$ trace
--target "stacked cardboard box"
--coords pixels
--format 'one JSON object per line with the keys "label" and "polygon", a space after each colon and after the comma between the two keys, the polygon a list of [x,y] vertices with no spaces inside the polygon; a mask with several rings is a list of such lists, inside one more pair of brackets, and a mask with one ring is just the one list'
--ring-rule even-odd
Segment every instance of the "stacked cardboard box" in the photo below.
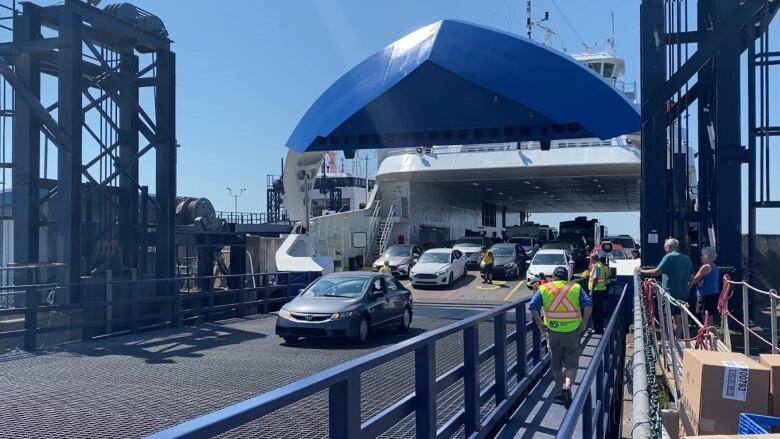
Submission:
{"label": "stacked cardboard box", "polygon": [[769,414],[769,396],[770,374],[769,368],[740,353],[727,353],[686,349],[683,356],[680,416],[680,436],[686,436],[721,434],[734,435],[738,432],[739,413],[747,413],[765,415]]}

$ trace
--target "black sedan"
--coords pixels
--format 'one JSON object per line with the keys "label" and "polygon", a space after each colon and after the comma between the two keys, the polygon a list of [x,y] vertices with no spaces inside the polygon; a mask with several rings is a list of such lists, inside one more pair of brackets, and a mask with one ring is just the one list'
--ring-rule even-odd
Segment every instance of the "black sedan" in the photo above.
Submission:
{"label": "black sedan", "polygon": [[496,244],[491,247],[494,257],[493,275],[502,276],[506,278],[516,278],[520,276],[521,272],[525,271],[526,265],[526,260],[527,256],[525,251],[521,245],[513,243],[502,243]]}
{"label": "black sedan", "polygon": [[365,341],[373,329],[383,327],[394,327],[405,331],[411,324],[413,305],[411,292],[391,276],[376,273],[362,272],[343,272],[329,274],[320,278],[306,288],[294,299],[283,306],[278,315],[276,323],[276,334],[289,343],[297,341],[299,337],[348,337],[361,341]]}

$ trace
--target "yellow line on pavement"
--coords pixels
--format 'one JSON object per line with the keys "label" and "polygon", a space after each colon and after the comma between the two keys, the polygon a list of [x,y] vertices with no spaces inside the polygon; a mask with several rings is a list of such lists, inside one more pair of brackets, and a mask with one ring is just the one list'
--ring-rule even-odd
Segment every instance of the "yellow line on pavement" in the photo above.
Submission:
{"label": "yellow line on pavement", "polygon": [[521,281],[505,296],[503,300],[505,301],[509,301],[509,300],[517,291],[520,287],[524,285],[525,281]]}

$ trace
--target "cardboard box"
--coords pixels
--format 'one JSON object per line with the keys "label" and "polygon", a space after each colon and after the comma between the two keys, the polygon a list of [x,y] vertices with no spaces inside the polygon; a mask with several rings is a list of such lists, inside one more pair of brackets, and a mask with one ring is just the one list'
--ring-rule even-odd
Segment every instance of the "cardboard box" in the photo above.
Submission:
{"label": "cardboard box", "polygon": [[760,363],[770,368],[770,412],[772,416],[780,417],[780,354],[760,354]]}
{"label": "cardboard box", "polygon": [[731,353],[686,349],[683,356],[681,391],[680,436],[706,435],[719,434],[734,435],[738,432],[739,413],[769,414],[769,394],[770,372],[769,368],[740,353]]}
{"label": "cardboard box", "polygon": [[757,434],[755,435],[715,435],[693,436],[684,436],[679,439],[780,439],[780,434]]}

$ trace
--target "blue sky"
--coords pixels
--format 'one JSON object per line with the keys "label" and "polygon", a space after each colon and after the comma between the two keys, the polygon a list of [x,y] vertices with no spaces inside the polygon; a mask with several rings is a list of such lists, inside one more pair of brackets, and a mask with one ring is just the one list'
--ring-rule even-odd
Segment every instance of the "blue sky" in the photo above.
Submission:
{"label": "blue sky", "polygon": [[[135,4],[160,16],[169,30],[177,56],[178,139],[180,144],[178,164],[178,194],[208,197],[220,210],[233,210],[233,203],[224,187],[246,188],[247,192],[239,200],[239,211],[265,211],[266,174],[279,174],[280,160],[286,153],[285,141],[309,105],[335,80],[354,65],[391,42],[419,27],[444,18],[460,19],[525,34],[525,0],[222,0],[134,0]],[[534,16],[540,17],[546,9],[551,14],[550,26],[555,29],[554,47],[579,52],[581,39],[592,46],[603,47],[611,32],[610,13],[614,13],[618,53],[626,59],[626,81],[639,80],[639,0],[536,0]],[[613,232],[638,233],[638,214],[614,214],[599,214]],[[557,215],[539,215],[533,219],[556,223],[562,217]],[[541,41],[544,32],[537,29],[535,38]]]}

